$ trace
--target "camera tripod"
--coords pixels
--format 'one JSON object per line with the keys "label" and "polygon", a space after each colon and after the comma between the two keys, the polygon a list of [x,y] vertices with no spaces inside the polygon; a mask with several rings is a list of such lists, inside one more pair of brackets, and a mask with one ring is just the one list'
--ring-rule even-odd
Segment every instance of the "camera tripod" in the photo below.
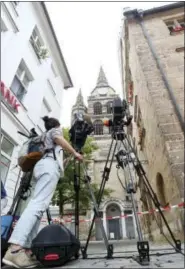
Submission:
{"label": "camera tripod", "polygon": [[[21,201],[25,201],[31,196],[31,192],[32,188],[31,182],[33,174],[33,170],[29,172],[23,173],[23,177],[22,175],[20,182],[20,185],[15,196],[13,200],[13,202],[7,214],[7,215],[11,215],[13,214],[15,216],[21,203]],[[52,222],[52,219],[49,208],[46,211],[47,219],[49,224],[53,223]],[[64,167],[68,166],[71,156],[67,159],[63,161],[65,161],[65,163]]]}
{"label": "camera tripod", "polygon": [[[76,164],[76,160],[74,160],[74,180],[75,200],[75,235],[78,240],[79,238],[79,201],[80,181],[80,172],[83,171],[84,175],[84,179],[83,177],[84,182],[86,185],[90,195],[90,198],[92,202],[94,207],[94,211],[97,221],[99,222],[102,233],[102,234],[107,251],[107,258],[111,258],[113,254],[113,246],[109,244],[105,230],[103,224],[103,222],[99,213],[98,206],[95,196],[90,183],[91,183],[91,179],[88,174],[87,171],[84,161],[80,163],[79,161],[77,164],[78,168],[78,172],[77,174]],[[83,249],[81,249],[82,253],[83,256]],[[79,153],[82,153],[80,152],[82,151],[78,150]]]}
{"label": "camera tripod", "polygon": [[[7,215],[12,215],[15,217],[19,208],[19,204],[20,206],[22,201],[26,201],[31,195],[31,187],[32,189],[31,181],[33,173],[32,171],[30,172],[23,173],[23,175],[21,178],[20,185],[15,196],[13,200],[13,202],[8,212],[7,211]],[[46,211],[46,213],[49,225],[52,221],[51,215],[49,209],[49,207]]]}
{"label": "camera tripod", "polygon": [[[138,262],[146,265],[150,260],[149,253],[149,241],[144,241],[140,224],[136,210],[136,205],[134,199],[134,195],[136,192],[130,166],[131,163],[138,176],[142,181],[162,218],[172,239],[175,244],[175,248],[177,252],[181,250],[181,241],[176,239],[173,234],[169,225],[160,207],[160,204],[158,199],[150,184],[142,165],[138,158],[134,148],[132,146],[124,130],[123,125],[113,127],[112,135],[112,139],[108,154],[103,173],[102,177],[102,181],[100,187],[98,195],[97,202],[98,208],[101,202],[106,183],[108,180],[115,155],[118,163],[117,168],[121,167],[125,171],[127,168],[127,176],[128,180],[125,180],[125,187],[122,185],[126,191],[131,197],[134,216],[137,228],[138,238],[137,247],[139,255]],[[82,249],[82,253],[83,259],[87,259],[87,250],[93,227],[95,222],[96,214],[94,214],[85,246]],[[119,140],[124,148],[116,154],[115,153],[117,146]],[[116,142],[114,146],[113,145],[114,139]],[[110,155],[112,150],[112,156]],[[113,249],[113,245],[111,248]]]}

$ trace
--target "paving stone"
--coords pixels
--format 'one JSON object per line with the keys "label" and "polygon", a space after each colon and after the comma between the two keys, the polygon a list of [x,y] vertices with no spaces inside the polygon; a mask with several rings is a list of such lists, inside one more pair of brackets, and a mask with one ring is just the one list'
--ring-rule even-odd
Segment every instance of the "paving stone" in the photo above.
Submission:
{"label": "paving stone", "polygon": [[[137,250],[135,242],[132,241],[132,246],[131,243],[126,248],[123,241],[114,242],[114,248],[118,253],[113,254],[119,258],[107,259],[103,258],[106,254],[105,248],[103,242],[95,242],[89,245],[88,253],[99,253],[99,255],[95,254],[90,257],[94,259],[85,259],[79,258],[78,260],[74,260],[61,267],[53,267],[53,269],[68,268],[115,268],[119,269],[128,268],[143,268],[147,269],[158,268],[184,268],[184,256],[180,254],[175,252],[169,245],[158,245],[150,244],[151,254],[158,253],[158,256],[154,256],[150,256],[150,264],[146,266],[141,265],[133,259],[137,255],[136,249]],[[159,256],[161,253],[166,253],[166,255]],[[123,251],[127,251],[131,253],[123,253]],[[12,267],[6,267],[3,269],[9,269]],[[176,254],[168,254],[172,252]],[[184,246],[182,246],[183,250],[184,252]],[[134,256],[131,259],[130,256]],[[48,268],[44,267],[46,269],[50,269]],[[101,254],[101,259],[100,257]]]}

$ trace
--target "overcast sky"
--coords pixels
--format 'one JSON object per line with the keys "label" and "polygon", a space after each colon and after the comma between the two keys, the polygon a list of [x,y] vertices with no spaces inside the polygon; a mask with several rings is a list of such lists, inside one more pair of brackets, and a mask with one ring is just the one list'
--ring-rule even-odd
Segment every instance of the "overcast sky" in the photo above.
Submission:
{"label": "overcast sky", "polygon": [[118,55],[119,35],[122,23],[123,13],[123,8],[128,7],[142,9],[148,9],[170,3],[171,2],[97,2],[47,2],[47,7],[62,51],[70,74],[73,82],[74,87],[65,91],[64,98],[64,107],[65,115],[62,116],[62,125],[65,127],[70,126],[70,117],[72,105],[74,104],[80,87],[81,87],[85,102],[91,91],[95,87],[100,67],[102,65],[109,83],[116,91],[117,93],[121,95],[121,82]]}

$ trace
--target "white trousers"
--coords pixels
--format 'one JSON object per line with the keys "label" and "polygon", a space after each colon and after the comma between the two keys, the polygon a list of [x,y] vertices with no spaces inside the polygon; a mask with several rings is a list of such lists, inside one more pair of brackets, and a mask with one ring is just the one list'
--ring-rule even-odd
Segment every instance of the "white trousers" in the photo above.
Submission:
{"label": "white trousers", "polygon": [[34,179],[36,182],[35,188],[32,197],[17,223],[13,232],[9,240],[9,243],[16,244],[21,246],[25,248],[30,248],[32,241],[35,237],[37,235],[40,224],[41,219],[44,213],[49,206],[51,200],[54,194],[58,181],[60,177],[60,169],[57,161],[56,161],[51,157],[45,157],[38,162],[35,167],[33,173]]}

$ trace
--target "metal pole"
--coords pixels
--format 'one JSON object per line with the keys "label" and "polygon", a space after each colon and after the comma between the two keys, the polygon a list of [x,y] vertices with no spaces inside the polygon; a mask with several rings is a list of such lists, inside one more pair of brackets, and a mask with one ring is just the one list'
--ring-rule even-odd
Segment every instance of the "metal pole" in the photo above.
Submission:
{"label": "metal pole", "polygon": [[77,176],[76,167],[76,162],[74,158],[74,182],[75,198],[75,236],[78,240],[79,238],[79,197],[80,181],[80,164],[78,161],[78,174]]}

